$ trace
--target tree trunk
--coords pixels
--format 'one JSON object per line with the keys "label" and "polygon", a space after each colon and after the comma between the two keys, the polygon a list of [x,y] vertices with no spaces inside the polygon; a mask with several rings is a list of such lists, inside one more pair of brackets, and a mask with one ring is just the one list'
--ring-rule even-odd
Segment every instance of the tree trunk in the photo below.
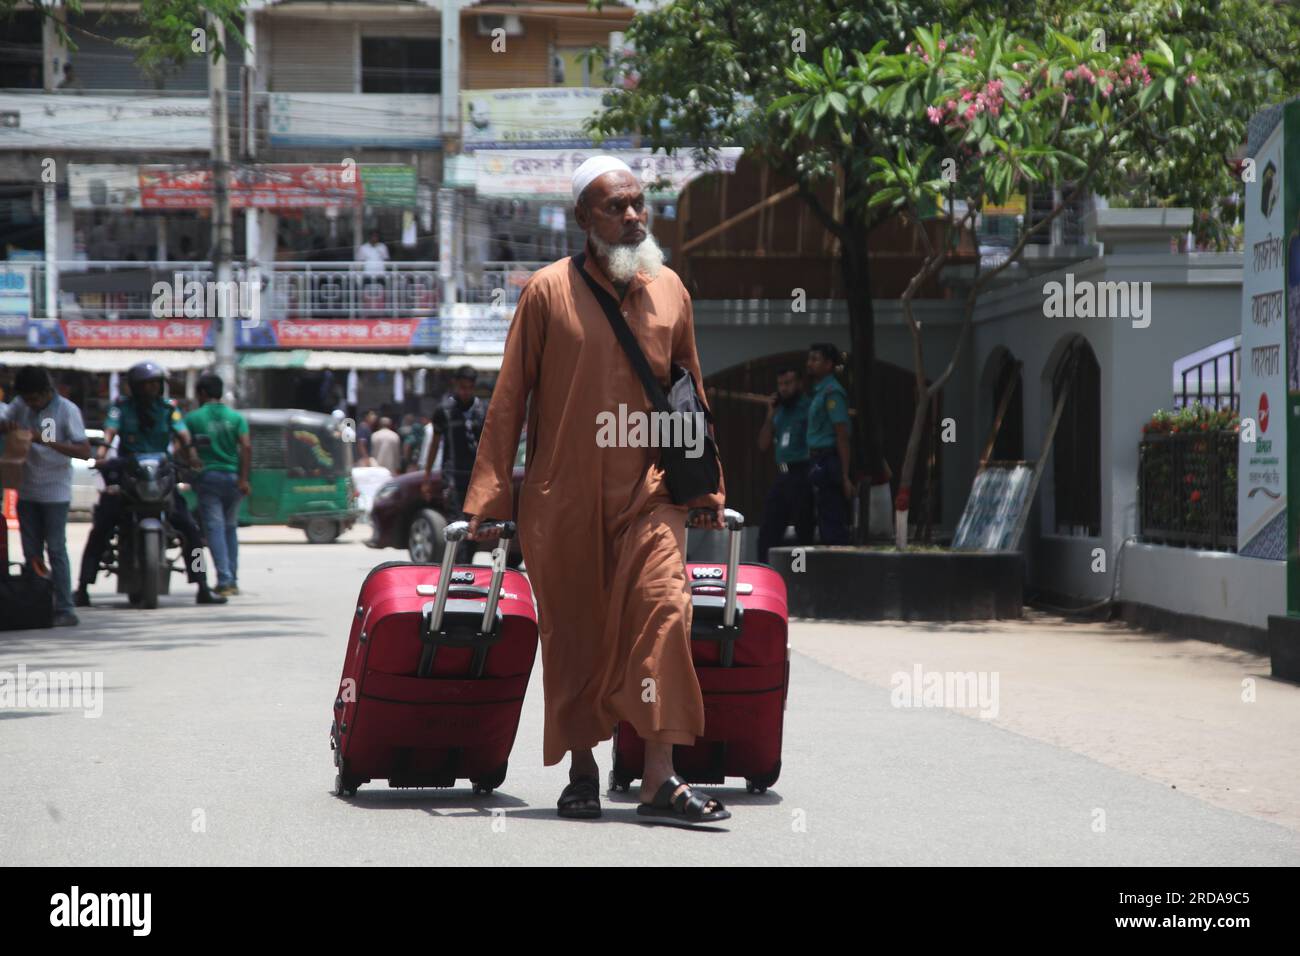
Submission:
{"label": "tree trunk", "polygon": [[911,481],[914,474],[930,400],[930,396],[922,383],[917,400],[905,456],[899,480],[899,493],[896,501],[895,522],[895,540],[897,548],[904,548],[907,543],[907,525],[910,506]]}
{"label": "tree trunk", "polygon": [[[868,491],[871,477],[879,471],[883,453],[880,421],[879,384],[874,373],[875,350],[874,319],[869,260],[867,253],[867,222],[847,209],[845,213],[846,240],[841,242],[840,263],[845,287],[850,327],[850,357],[853,391],[851,398],[857,413],[853,428],[854,447],[859,450],[859,460],[868,477]],[[857,533],[858,544],[865,540],[866,528],[860,523]],[[859,485],[859,499],[863,491]]]}

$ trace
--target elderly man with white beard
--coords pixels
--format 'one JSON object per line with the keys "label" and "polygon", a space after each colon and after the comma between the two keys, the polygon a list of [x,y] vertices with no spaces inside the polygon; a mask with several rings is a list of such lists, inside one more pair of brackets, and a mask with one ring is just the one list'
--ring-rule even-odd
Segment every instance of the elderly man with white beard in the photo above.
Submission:
{"label": "elderly man with white beard", "polygon": [[649,234],[643,190],[629,166],[603,155],[583,163],[572,177],[576,220],[588,235],[585,256],[562,259],[536,272],[522,291],[507,339],[501,371],[490,403],[465,504],[471,534],[481,539],[494,535],[479,523],[513,517],[512,470],[518,438],[527,417],[527,465],[518,505],[519,536],[539,610],[545,706],[543,764],[552,766],[571,754],[570,779],[558,802],[561,817],[587,818],[600,816],[599,771],[591,748],[610,737],[617,721],[627,720],[646,743],[638,815],[646,821],[691,826],[716,823],[731,816],[720,801],[690,786],[673,772],[672,746],[693,744],[704,731],[703,702],[690,651],[691,600],[684,564],[685,526],[721,528],[724,489],[678,505],[672,502],[655,448],[597,443],[597,422],[621,406],[644,411],[651,402],[583,272],[615,301],[659,382],[668,382],[673,363],[688,370],[703,395],[690,296]]}

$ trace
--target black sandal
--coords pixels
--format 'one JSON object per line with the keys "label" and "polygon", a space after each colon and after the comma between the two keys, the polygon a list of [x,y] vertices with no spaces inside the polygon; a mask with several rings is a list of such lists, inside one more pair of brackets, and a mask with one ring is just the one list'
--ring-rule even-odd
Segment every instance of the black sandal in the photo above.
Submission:
{"label": "black sandal", "polygon": [[602,813],[599,797],[599,778],[592,776],[584,776],[571,781],[563,790],[558,801],[558,813],[560,817],[587,819],[600,817]]}
{"label": "black sandal", "polygon": [[[664,782],[650,803],[641,803],[637,810],[639,816],[651,818],[648,822],[663,823],[678,826],[691,827],[716,823],[730,818],[731,814],[720,801],[708,794],[688,786],[674,798],[673,793],[687,781],[674,774]],[[705,808],[712,800],[715,808],[706,813]]]}

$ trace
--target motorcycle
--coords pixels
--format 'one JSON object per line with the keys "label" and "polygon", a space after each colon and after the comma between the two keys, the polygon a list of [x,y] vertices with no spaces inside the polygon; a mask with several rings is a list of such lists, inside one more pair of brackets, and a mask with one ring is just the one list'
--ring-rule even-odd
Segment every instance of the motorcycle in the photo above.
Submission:
{"label": "motorcycle", "polygon": [[157,609],[159,595],[169,593],[170,574],[184,569],[175,567],[177,559],[168,553],[172,547],[180,548],[180,537],[166,518],[172,509],[180,473],[168,455],[157,453],[114,458],[96,464],[106,484],[104,493],[121,495],[121,515],[114,535],[105,551],[100,567],[117,577],[117,592],[127,594],[131,605],[147,609]]}

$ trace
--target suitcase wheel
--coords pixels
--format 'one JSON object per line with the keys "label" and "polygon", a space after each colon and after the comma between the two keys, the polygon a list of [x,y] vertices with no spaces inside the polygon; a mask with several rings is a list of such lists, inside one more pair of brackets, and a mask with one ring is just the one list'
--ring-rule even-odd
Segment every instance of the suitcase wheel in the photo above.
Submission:
{"label": "suitcase wheel", "polygon": [[746,784],[747,792],[761,794],[765,793],[771,785],[775,783],[779,777],[781,768],[779,760],[777,764],[769,773],[764,775],[746,779]]}
{"label": "suitcase wheel", "polygon": [[611,792],[617,792],[621,790],[624,792],[628,792],[634,779],[633,777],[623,775],[617,768],[610,771],[608,777],[608,787]]}
{"label": "suitcase wheel", "polygon": [[345,761],[339,758],[339,751],[335,751],[336,764],[340,769],[334,780],[333,794],[340,797],[346,796],[350,797],[356,794],[363,781],[347,771]]}
{"label": "suitcase wheel", "polygon": [[471,780],[474,795],[488,795],[503,783],[507,773],[508,761],[490,774],[477,780]]}

